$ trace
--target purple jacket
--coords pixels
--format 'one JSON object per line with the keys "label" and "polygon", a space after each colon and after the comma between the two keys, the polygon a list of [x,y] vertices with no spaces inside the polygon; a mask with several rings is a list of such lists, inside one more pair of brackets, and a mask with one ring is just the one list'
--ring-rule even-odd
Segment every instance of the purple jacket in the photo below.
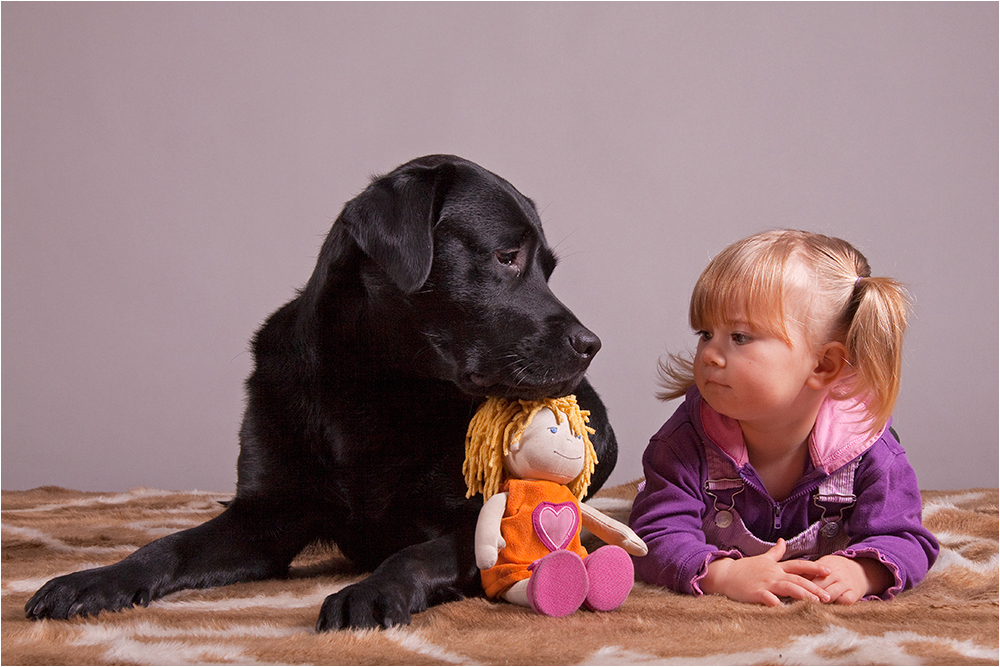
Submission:
{"label": "purple jacket", "polygon": [[740,556],[707,543],[702,521],[714,502],[704,489],[708,474],[705,447],[717,447],[732,460],[744,483],[744,491],[734,497],[736,509],[753,535],[768,542],[794,537],[821,518],[822,509],[812,502],[814,492],[829,474],[860,456],[854,484],[856,504],[846,512],[844,525],[850,540],[848,548],[835,553],[848,557],[878,558],[893,574],[896,581],[879,597],[886,599],[921,582],[936,558],[940,547],[932,534],[921,524],[921,499],[916,477],[900,444],[887,427],[877,438],[866,434],[857,416],[862,406],[831,400],[824,404],[809,440],[810,452],[803,475],[787,499],[779,503],[772,499],[748,459],[738,423],[713,411],[702,399],[696,387],[692,387],[675,413],[653,437],[643,456],[645,481],[636,498],[629,523],[650,549],[646,556],[635,559],[636,572],[643,580],[685,593],[702,594],[698,585],[708,563],[722,556]]}

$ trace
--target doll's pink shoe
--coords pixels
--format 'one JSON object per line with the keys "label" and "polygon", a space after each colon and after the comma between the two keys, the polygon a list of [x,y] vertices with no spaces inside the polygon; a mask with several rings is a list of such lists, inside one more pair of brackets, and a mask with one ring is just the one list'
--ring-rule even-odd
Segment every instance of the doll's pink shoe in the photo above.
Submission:
{"label": "doll's pink shoe", "polygon": [[568,615],[578,610],[587,597],[589,587],[587,570],[581,558],[574,553],[564,550],[557,550],[534,562],[529,568],[533,572],[528,580],[526,595],[535,613],[556,617]]}
{"label": "doll's pink shoe", "polygon": [[610,611],[618,608],[627,598],[634,584],[634,567],[631,558],[625,550],[618,546],[606,545],[596,550],[583,561],[588,574],[589,586],[585,601],[588,608],[597,611]]}

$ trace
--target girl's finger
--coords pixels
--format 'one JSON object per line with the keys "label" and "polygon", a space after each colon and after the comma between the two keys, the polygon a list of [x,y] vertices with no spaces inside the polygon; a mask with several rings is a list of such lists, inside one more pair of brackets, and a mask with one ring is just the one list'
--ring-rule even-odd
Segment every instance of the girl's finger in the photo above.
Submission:
{"label": "girl's finger", "polygon": [[797,594],[788,596],[797,599],[804,600],[809,599],[825,603],[831,600],[830,594],[811,580],[793,575],[789,575],[792,577],[783,582],[793,591],[805,593],[806,597]]}
{"label": "girl's finger", "polygon": [[829,567],[813,561],[798,559],[780,562],[779,566],[787,573],[811,578],[828,576],[831,572]]}
{"label": "girl's finger", "polygon": [[828,596],[828,602],[833,603],[840,603],[840,598],[848,591],[846,586],[842,581],[833,580],[827,584],[824,588]]}
{"label": "girl's finger", "polygon": [[818,601],[819,597],[801,586],[797,585],[790,581],[783,581],[775,585],[772,589],[773,593],[782,597],[805,601],[809,600]]}
{"label": "girl's finger", "polygon": [[773,593],[770,591],[765,590],[761,592],[761,602],[765,605],[771,607],[781,606],[782,604],[781,600]]}
{"label": "girl's finger", "polygon": [[845,590],[835,601],[838,605],[852,605],[859,600],[860,600],[862,596],[852,589]]}
{"label": "girl's finger", "polygon": [[784,538],[779,538],[774,546],[767,550],[763,555],[772,559],[776,562],[779,562],[784,555],[786,548],[786,544]]}

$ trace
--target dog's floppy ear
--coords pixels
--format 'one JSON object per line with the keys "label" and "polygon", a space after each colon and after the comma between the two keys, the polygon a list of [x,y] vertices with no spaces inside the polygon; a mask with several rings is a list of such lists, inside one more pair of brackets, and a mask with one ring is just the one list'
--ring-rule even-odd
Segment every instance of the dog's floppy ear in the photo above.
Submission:
{"label": "dog's floppy ear", "polygon": [[433,257],[433,229],[439,215],[445,182],[446,165],[431,168],[411,165],[374,180],[362,193],[347,203],[342,213],[342,219],[351,236],[365,254],[373,260],[404,293],[412,293],[424,283],[430,273]]}

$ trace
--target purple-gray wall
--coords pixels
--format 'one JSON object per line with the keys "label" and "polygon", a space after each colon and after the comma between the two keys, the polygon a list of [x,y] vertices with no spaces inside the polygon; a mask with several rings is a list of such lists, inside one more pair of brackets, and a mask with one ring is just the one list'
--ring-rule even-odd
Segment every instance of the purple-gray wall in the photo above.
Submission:
{"label": "purple-gray wall", "polygon": [[2,418],[4,490],[52,484],[88,490],[119,490],[137,486],[230,490],[234,484],[243,381],[251,367],[246,343],[258,325],[308,279],[320,244],[342,204],[365,186],[368,176],[428,152],[458,153],[502,175],[538,203],[549,238],[564,258],[553,279],[555,291],[605,343],[590,372],[612,412],[622,451],[613,482],[637,478],[645,442],[676,407],[654,400],[657,357],[695,344],[685,319],[690,288],[707,260],[729,242],[768,227],[806,228],[845,237],[866,252],[876,272],[907,282],[916,300],[895,423],[925,489],[996,485],[998,477],[998,9],[997,3],[499,4],[96,4],[2,3]]}

